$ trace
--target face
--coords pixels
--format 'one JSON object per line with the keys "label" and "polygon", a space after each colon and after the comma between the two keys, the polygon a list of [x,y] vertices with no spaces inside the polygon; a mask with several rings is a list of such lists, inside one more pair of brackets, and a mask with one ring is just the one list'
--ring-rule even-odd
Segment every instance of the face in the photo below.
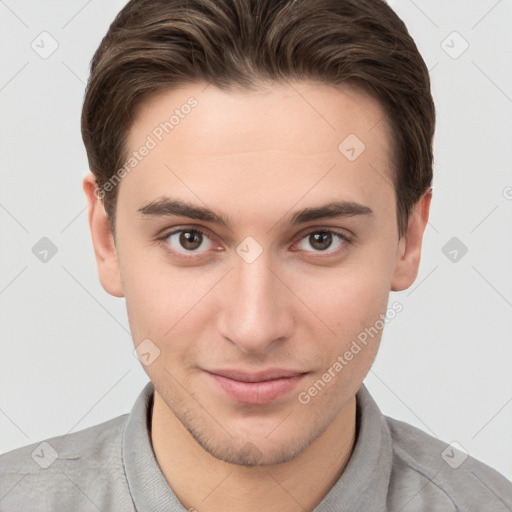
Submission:
{"label": "face", "polygon": [[[156,389],[155,403],[165,407],[168,419],[184,426],[204,449],[222,461],[248,465],[284,462],[299,454],[332,425],[355,396],[376,355],[382,330],[362,343],[361,332],[382,324],[390,290],[402,288],[414,279],[419,257],[408,259],[406,245],[397,232],[396,197],[392,182],[390,140],[380,104],[364,93],[348,85],[340,89],[310,82],[297,82],[292,85],[273,83],[258,91],[238,90],[222,91],[211,85],[200,84],[161,94],[142,104],[127,140],[129,157],[138,151],[137,162],[119,184],[116,217],[116,243],[110,257],[106,248],[99,264],[102,285],[113,295],[125,296],[134,345],[143,343],[147,372]],[[177,115],[170,129],[165,123],[177,108]]]}

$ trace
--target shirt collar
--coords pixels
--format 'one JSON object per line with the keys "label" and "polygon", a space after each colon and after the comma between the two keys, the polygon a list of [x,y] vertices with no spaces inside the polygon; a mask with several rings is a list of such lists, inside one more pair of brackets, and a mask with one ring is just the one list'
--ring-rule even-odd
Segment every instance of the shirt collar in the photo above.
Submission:
{"label": "shirt collar", "polygon": [[[341,477],[313,512],[347,512],[355,510],[372,510],[372,512],[384,512],[386,508],[386,500],[391,473],[392,459],[391,435],[384,416],[363,383],[356,395],[356,404],[357,438],[351,457]],[[140,511],[155,511],[168,510],[174,512],[186,512],[168,484],[156,460],[152,447],[150,435],[154,387],[149,381],[137,399],[128,419],[123,435],[123,462],[130,492],[136,509]]]}
{"label": "shirt collar", "polygon": [[128,419],[123,436],[123,463],[130,491],[136,510],[143,512],[158,512],[165,510],[172,512],[182,512],[186,511],[172,491],[159,467],[152,447],[150,435],[154,388],[152,383],[148,382],[137,399]]}
{"label": "shirt collar", "polygon": [[386,512],[386,501],[391,474],[392,464],[392,439],[385,417],[363,383],[356,395],[356,403],[357,439],[350,459],[342,475],[313,512],[351,512],[355,510],[370,510],[374,512]]}

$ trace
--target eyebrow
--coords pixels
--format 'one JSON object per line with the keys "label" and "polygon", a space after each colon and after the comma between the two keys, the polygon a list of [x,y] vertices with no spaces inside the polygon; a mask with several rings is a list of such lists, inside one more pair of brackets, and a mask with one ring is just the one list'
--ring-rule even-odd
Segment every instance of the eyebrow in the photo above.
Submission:
{"label": "eyebrow", "polygon": [[[141,206],[137,211],[145,217],[149,218],[173,216],[181,216],[200,221],[207,222],[227,227],[231,224],[228,219],[214,212],[208,208],[194,205],[180,200],[164,197]],[[316,207],[308,207],[294,213],[290,221],[290,225],[297,225],[311,221],[324,219],[350,217],[361,215],[373,215],[372,209],[367,206],[351,201],[335,201]]]}

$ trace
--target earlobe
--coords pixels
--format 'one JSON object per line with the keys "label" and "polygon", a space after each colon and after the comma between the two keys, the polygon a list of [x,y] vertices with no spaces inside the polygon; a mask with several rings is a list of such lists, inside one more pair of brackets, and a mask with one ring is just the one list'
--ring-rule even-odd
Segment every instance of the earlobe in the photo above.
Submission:
{"label": "earlobe", "polygon": [[417,277],[420,261],[423,236],[424,232],[429,216],[429,212],[432,195],[432,190],[430,187],[414,206],[409,216],[407,232],[400,240],[397,252],[397,260],[391,286],[391,291],[401,291],[409,288]]}
{"label": "earlobe", "polygon": [[83,180],[83,188],[88,204],[88,220],[91,233],[99,277],[102,287],[110,294],[116,297],[124,297],[117,251],[113,236],[103,202],[97,194],[97,185],[93,174],[89,172]]}

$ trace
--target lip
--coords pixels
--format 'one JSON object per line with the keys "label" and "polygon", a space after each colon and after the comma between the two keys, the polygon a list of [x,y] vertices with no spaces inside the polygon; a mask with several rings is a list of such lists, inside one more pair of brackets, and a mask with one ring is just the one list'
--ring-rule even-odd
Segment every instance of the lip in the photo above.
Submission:
{"label": "lip", "polygon": [[287,394],[293,390],[307,373],[283,369],[269,369],[265,371],[250,373],[239,370],[211,370],[206,372],[213,381],[231,398],[240,403],[255,405],[262,405],[270,403]]}

